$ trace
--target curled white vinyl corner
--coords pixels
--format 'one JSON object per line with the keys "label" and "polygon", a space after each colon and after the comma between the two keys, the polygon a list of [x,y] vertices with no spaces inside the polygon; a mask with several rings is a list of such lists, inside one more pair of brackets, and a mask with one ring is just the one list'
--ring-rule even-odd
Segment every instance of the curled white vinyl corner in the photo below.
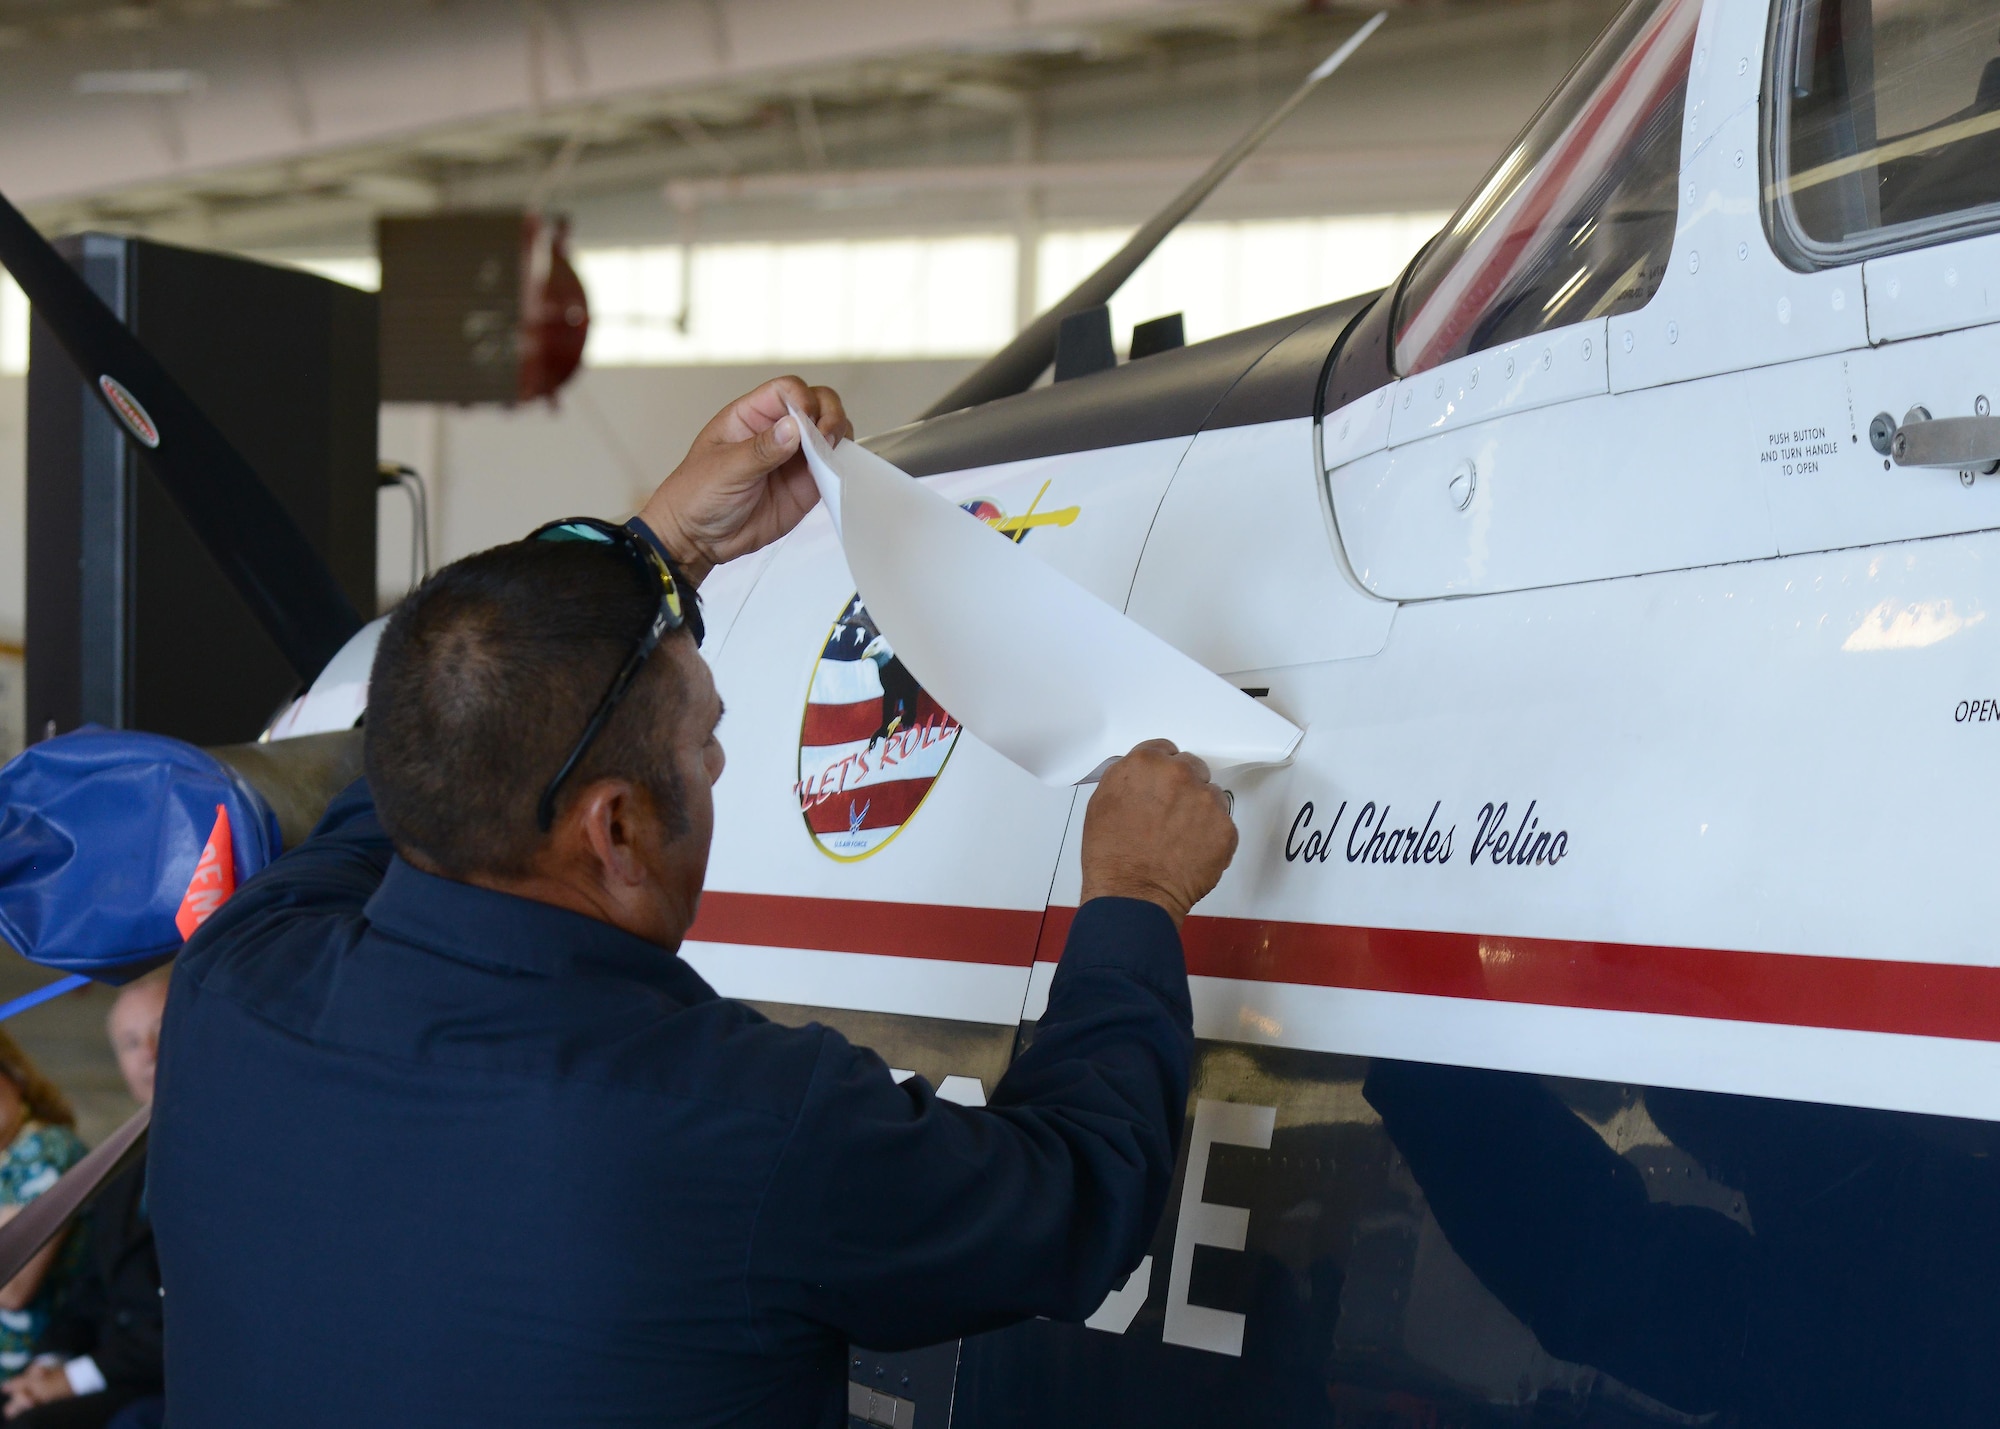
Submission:
{"label": "curled white vinyl corner", "polygon": [[[907,668],[971,734],[1037,778],[1057,787],[1084,782],[1140,741],[1162,737],[1206,760],[1213,772],[1286,763],[1303,735],[1298,728],[1095,596],[882,458],[851,441],[830,447],[813,424],[794,412],[808,461],[866,607]],[[968,642],[960,632],[1003,622],[1012,634],[1006,641]]]}
{"label": "curled white vinyl corner", "polygon": [[801,445],[807,457],[808,466],[837,538],[842,536],[841,515],[841,479],[832,464],[832,452],[817,427],[788,402],[787,411],[801,434]]}

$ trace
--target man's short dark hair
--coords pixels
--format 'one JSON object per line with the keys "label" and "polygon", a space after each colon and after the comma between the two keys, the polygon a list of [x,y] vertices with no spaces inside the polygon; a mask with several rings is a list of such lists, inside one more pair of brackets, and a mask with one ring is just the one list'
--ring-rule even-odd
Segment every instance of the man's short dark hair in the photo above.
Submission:
{"label": "man's short dark hair", "polygon": [[[443,568],[402,601],[386,626],[373,663],[364,731],[364,765],[382,823],[400,851],[449,876],[525,874],[543,836],[536,825],[536,802],[581,733],[616,672],[657,611],[658,588],[610,548],[586,543],[522,541],[478,553]],[[653,655],[558,796],[556,816],[581,789],[604,777],[628,778],[649,792],[670,834],[686,830],[685,805],[672,760],[670,733],[682,694],[664,648]]]}

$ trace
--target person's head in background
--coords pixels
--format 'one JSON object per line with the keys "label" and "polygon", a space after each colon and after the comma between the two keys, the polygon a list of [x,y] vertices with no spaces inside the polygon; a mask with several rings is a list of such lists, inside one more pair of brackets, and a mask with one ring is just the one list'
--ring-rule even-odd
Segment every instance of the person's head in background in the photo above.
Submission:
{"label": "person's head in background", "polygon": [[160,1030],[169,988],[171,967],[161,967],[133,981],[121,990],[107,1016],[107,1033],[123,1077],[134,1099],[145,1106],[152,1102]]}
{"label": "person's head in background", "polygon": [[66,1097],[4,1029],[0,1029],[0,1144],[9,1143],[27,1124],[74,1126],[74,1113]]}

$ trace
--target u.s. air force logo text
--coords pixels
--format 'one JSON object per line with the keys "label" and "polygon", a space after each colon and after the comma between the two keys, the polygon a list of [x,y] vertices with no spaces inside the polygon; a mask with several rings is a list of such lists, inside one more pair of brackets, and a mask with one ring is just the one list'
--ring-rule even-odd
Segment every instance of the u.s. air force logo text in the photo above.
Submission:
{"label": "u.s. air force logo text", "polygon": [[[960,726],[908,672],[856,593],[848,599],[829,632],[815,664],[801,727],[796,791],[807,830],[820,850],[840,862],[860,860],[885,847],[912,820],[941,774],[959,738]],[[992,500],[966,502],[963,508],[1015,542],[1042,525],[1067,526],[1077,518],[1079,507],[1045,512],[1037,511],[1046,483],[1026,513],[1010,519]]]}

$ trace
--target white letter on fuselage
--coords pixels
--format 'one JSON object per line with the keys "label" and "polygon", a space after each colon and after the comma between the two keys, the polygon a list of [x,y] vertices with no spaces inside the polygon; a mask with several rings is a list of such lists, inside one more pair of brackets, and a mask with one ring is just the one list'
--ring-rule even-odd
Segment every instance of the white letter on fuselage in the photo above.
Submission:
{"label": "white letter on fuselage", "polygon": [[1174,1244],[1162,1337],[1165,1342],[1241,1357],[1244,1315],[1188,1303],[1194,1246],[1201,1245],[1241,1252],[1246,1244],[1249,1213],[1245,1208],[1210,1204],[1203,1199],[1210,1152],[1216,1142],[1268,1150],[1275,1126],[1275,1108],[1200,1099],[1196,1106]]}
{"label": "white letter on fuselage", "polygon": [[1102,1304],[1084,1323],[1089,1328],[1121,1335],[1126,1333],[1149,1294],[1152,1280],[1153,1256],[1147,1255],[1119,1288],[1113,1290]]}

